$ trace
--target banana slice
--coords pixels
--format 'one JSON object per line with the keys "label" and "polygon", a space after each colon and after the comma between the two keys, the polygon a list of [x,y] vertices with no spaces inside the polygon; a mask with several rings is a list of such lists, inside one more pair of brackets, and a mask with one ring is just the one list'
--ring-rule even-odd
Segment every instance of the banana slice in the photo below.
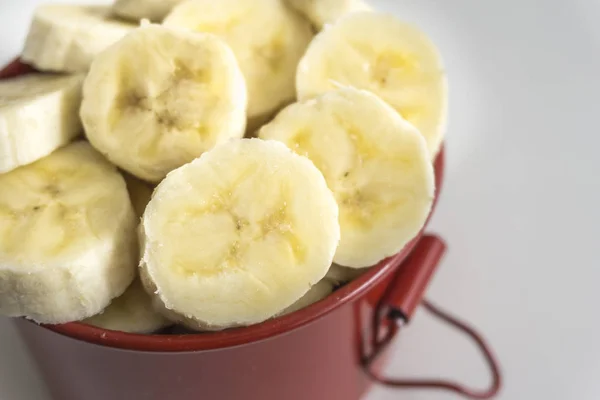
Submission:
{"label": "banana slice", "polygon": [[[314,285],[298,300],[276,316],[281,316],[289,314],[304,308],[325,298],[333,292],[335,281],[331,280],[326,277]],[[163,303],[157,302],[155,300],[154,306],[157,311],[175,323],[180,324],[175,327],[173,334],[185,334],[194,333],[199,330],[199,326],[194,320],[183,317],[165,308]]]}
{"label": "banana slice", "polygon": [[285,0],[290,6],[299,12],[310,21],[317,31],[322,30],[325,25],[335,23],[340,17],[352,12],[367,11],[371,11],[371,7],[367,3],[362,0]]}
{"label": "banana slice", "polygon": [[382,100],[370,92],[351,87],[329,92],[310,100],[293,104],[282,111],[274,120],[259,130],[259,138],[281,141],[294,151],[311,159],[323,174],[339,205],[341,233],[341,240],[334,259],[335,263],[352,268],[368,267],[396,253],[420,231],[428,216],[434,196],[434,173],[424,139],[417,130]]}
{"label": "banana slice", "polygon": [[333,89],[348,85],[368,90],[376,94],[398,111],[403,117],[417,127],[426,140],[431,158],[435,158],[442,142],[446,126],[447,102],[447,83],[441,60],[436,48],[426,35],[413,26],[404,23],[389,15],[372,12],[357,12],[343,17],[335,24],[319,33],[312,42],[298,67],[297,86],[299,99],[304,100]]}
{"label": "banana slice", "polygon": [[119,172],[87,143],[80,141],[56,151],[43,159],[0,176],[0,314],[12,317],[24,316],[37,322],[54,324],[81,320],[99,313],[116,297],[121,295],[133,280],[139,253],[135,234],[136,220],[127,192],[125,183]]}
{"label": "banana slice", "polygon": [[281,315],[286,315],[304,308],[321,300],[325,298],[333,292],[334,286],[332,282],[326,279],[323,279],[313,286],[311,288],[303,297],[285,310]]}
{"label": "banana slice", "polygon": [[149,24],[135,30],[96,58],[84,83],[81,117],[87,136],[91,143],[119,167],[146,181],[157,182],[164,178],[168,172],[191,161],[215,145],[233,138],[241,138],[245,132],[247,96],[244,79],[233,54],[224,42],[212,35],[200,34]]}
{"label": "banana slice", "polygon": [[153,188],[148,184],[127,173],[124,173],[123,176],[125,180],[131,201],[137,217],[138,217],[140,220],[152,196]]}
{"label": "banana slice", "polygon": [[136,26],[110,17],[110,7],[96,6],[84,6],[60,4],[48,4],[39,6],[35,11],[21,57],[23,61],[34,66],[39,70],[65,72],[83,72],[87,71],[94,57],[103,50],[124,36]]}
{"label": "banana slice", "polygon": [[157,22],[161,22],[172,9],[172,8],[183,0],[116,0],[113,5],[112,8],[113,13],[123,18],[135,21],[146,19]]}
{"label": "banana slice", "polygon": [[308,23],[278,0],[191,0],[178,5],[164,20],[163,25],[181,27],[201,32],[214,33],[224,39],[235,53],[247,83],[249,95],[248,116],[254,118],[274,112],[280,106],[295,99],[295,77],[297,65],[312,38],[312,32]]}
{"label": "banana slice", "polygon": [[29,74],[29,75],[4,80],[0,80],[0,173],[5,173],[23,165],[29,164],[48,155],[55,150],[67,144],[82,132],[81,122],[78,116],[78,110],[81,103],[81,88],[83,80],[83,75],[66,76],[56,75]]}
{"label": "banana slice", "polygon": [[333,196],[320,172],[307,158],[296,155],[279,142],[254,139],[239,139],[216,147],[192,162],[172,172],[158,185],[144,215],[140,229],[142,247],[141,276],[148,293],[154,293],[156,303],[172,313],[167,317],[180,316],[181,322],[193,329],[215,330],[258,323],[276,315],[302,297],[313,285],[324,277],[329,267],[339,240],[338,209]]}
{"label": "banana slice", "polygon": [[152,298],[145,292],[144,288],[139,279],[135,279],[124,294],[112,301],[110,305],[101,313],[82,321],[83,323],[105,329],[133,333],[149,334],[156,332],[173,324],[152,308]]}
{"label": "banana slice", "polygon": [[333,263],[326,275],[326,279],[331,282],[335,285],[342,285],[351,281],[357,278],[368,271],[370,268],[360,268],[358,269],[345,267]]}

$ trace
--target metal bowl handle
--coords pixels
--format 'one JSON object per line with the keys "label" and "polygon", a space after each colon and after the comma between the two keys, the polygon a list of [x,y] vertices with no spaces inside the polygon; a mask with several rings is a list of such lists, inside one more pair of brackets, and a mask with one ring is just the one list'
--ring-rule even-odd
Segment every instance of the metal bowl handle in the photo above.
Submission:
{"label": "metal bowl handle", "polygon": [[[381,384],[395,388],[444,390],[453,392],[470,399],[491,399],[499,393],[502,385],[502,378],[498,362],[485,340],[471,327],[428,301],[423,299],[423,295],[447,247],[442,239],[434,235],[425,235],[416,246],[411,255],[399,268],[398,272],[392,283],[380,302],[373,323],[373,331],[368,353],[363,355],[362,364],[364,370],[370,378]],[[491,372],[492,380],[490,387],[484,390],[475,390],[454,382],[436,379],[395,379],[382,376],[374,371],[372,367],[373,363],[395,337],[401,327],[408,323],[419,304],[437,318],[468,335],[476,344],[482,352]]]}

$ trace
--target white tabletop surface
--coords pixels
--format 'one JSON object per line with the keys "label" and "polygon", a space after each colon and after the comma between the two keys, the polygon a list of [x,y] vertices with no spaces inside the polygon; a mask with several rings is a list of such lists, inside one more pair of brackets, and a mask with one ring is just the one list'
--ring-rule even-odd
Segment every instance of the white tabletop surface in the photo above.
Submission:
{"label": "white tabletop surface", "polygon": [[[449,0],[380,0],[372,3],[418,24],[436,40],[445,59],[450,85],[450,120],[447,138],[447,176],[441,202],[429,229],[446,237],[450,249],[427,295],[477,325],[494,346],[503,366],[506,384],[499,400],[600,400],[600,319],[596,314],[599,301],[600,263],[594,254],[600,235],[600,159],[595,153],[600,141],[598,122],[600,115],[600,24],[600,2],[593,0]],[[489,379],[478,354],[465,339],[420,312],[402,336],[388,372],[396,375],[453,377],[481,387]],[[9,322],[0,318],[0,400],[48,400],[35,369]],[[0,62],[5,63],[20,51],[33,7],[43,0],[0,1]],[[459,397],[439,393],[401,392],[377,387],[367,400],[451,400]]]}

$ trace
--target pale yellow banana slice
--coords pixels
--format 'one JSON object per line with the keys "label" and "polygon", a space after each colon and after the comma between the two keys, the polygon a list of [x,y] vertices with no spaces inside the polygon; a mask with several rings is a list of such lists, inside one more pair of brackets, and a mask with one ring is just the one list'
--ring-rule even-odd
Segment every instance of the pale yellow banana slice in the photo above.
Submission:
{"label": "pale yellow banana slice", "polygon": [[22,54],[22,60],[34,66],[39,70],[63,72],[86,72],[96,55],[131,31],[136,26],[111,17],[109,7],[85,5],[47,4],[38,7],[35,11]]}
{"label": "pale yellow banana slice", "polygon": [[335,264],[333,264],[330,268],[326,275],[326,279],[336,285],[342,285],[347,283],[357,278],[368,271],[369,271],[369,268],[358,268],[360,269],[346,267]]}
{"label": "pale yellow banana slice", "polygon": [[171,11],[174,6],[183,1],[184,0],[115,0],[111,10],[120,17],[135,21],[146,19],[157,22],[161,22],[167,14]]}
{"label": "pale yellow banana slice", "polygon": [[201,34],[149,24],[135,30],[96,58],[84,83],[81,117],[87,137],[93,145],[119,167],[146,181],[157,182],[164,178],[168,172],[194,159],[218,143],[243,136],[245,130],[247,97],[244,79],[233,54],[225,43],[213,35]]}
{"label": "pale yellow banana slice", "polygon": [[193,329],[215,330],[258,323],[278,314],[302,297],[312,286],[323,278],[329,268],[339,240],[338,208],[322,174],[307,158],[296,155],[279,142],[254,139],[240,139],[221,144],[192,162],[172,172],[158,185],[144,215],[140,229],[142,247],[141,276],[148,293],[154,293],[158,308],[163,307],[171,319],[177,319]]}
{"label": "pale yellow banana slice", "polygon": [[348,85],[371,91],[387,102],[407,120],[417,127],[426,140],[432,159],[437,155],[445,132],[447,108],[447,83],[440,56],[435,46],[424,33],[413,26],[402,22],[390,15],[372,12],[360,12],[349,14],[341,18],[334,24],[317,35],[309,47],[298,68],[297,81],[298,97],[303,100],[338,87]]}
{"label": "pale yellow banana slice", "polygon": [[316,284],[312,286],[310,290],[299,300],[285,310],[281,315],[285,315],[300,310],[321,300],[325,298],[333,292],[334,286],[332,282],[327,279],[323,279]]}
{"label": "pale yellow banana slice", "polygon": [[151,296],[146,293],[139,279],[135,279],[123,295],[113,300],[109,306],[101,313],[81,322],[105,329],[124,332],[148,334],[155,332],[174,324],[153,309]]}
{"label": "pale yellow banana slice", "polygon": [[343,88],[287,107],[259,131],[259,138],[281,141],[294,151],[311,159],[324,175],[339,204],[341,235],[341,240],[334,259],[335,263],[354,268],[368,267],[396,253],[420,231],[426,221],[433,201],[435,185],[433,169],[425,141],[418,131],[380,98],[367,91],[350,88]]}
{"label": "pale yellow banana slice", "polygon": [[132,204],[135,211],[137,217],[141,219],[146,208],[152,196],[153,191],[153,187],[147,183],[142,181],[135,177],[127,173],[124,173],[123,176],[125,180]]}
{"label": "pale yellow banana slice", "polygon": [[136,220],[123,178],[118,171],[86,142],[80,141],[58,150],[43,159],[0,176],[0,314],[12,317],[26,317],[41,323],[63,323],[80,320],[99,313],[116,297],[121,295],[134,279],[139,252],[135,236]]}
{"label": "pale yellow banana slice", "polygon": [[23,165],[29,164],[48,155],[55,150],[67,144],[82,132],[81,124],[78,113],[81,102],[81,88],[83,79],[82,75],[65,76],[51,74],[47,75],[37,74],[32,74],[0,81],[0,173],[4,173]]}
{"label": "pale yellow banana slice", "polygon": [[320,31],[325,25],[334,23],[341,17],[351,12],[366,11],[370,11],[371,7],[363,0],[285,0],[290,6],[299,12],[310,21],[316,30]]}
{"label": "pale yellow banana slice", "polygon": [[215,33],[225,40],[235,53],[247,83],[249,95],[248,116],[252,118],[268,114],[295,98],[295,77],[297,65],[312,37],[310,25],[294,12],[283,4],[281,0],[192,0],[179,4],[165,19],[163,25],[181,27],[201,32]]}

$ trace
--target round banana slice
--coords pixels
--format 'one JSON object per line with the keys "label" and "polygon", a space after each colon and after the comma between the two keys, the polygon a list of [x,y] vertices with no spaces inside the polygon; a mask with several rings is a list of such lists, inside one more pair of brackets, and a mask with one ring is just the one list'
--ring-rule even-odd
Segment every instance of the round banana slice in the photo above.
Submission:
{"label": "round banana slice", "polygon": [[146,19],[157,22],[162,21],[166,15],[170,12],[173,7],[183,0],[116,0],[113,5],[112,8],[113,13],[123,18],[135,21]]}
{"label": "round banana slice", "polygon": [[300,299],[291,306],[284,310],[281,315],[285,315],[300,310],[321,300],[325,298],[333,292],[334,286],[332,282],[327,279],[323,279],[316,284],[312,286],[310,290]]}
{"label": "round banana slice", "polygon": [[84,83],[81,117],[89,141],[111,161],[123,169],[146,181],[157,182],[164,178],[168,172],[191,161],[217,144],[233,138],[241,138],[245,132],[247,96],[244,79],[233,54],[224,42],[212,35],[194,33],[149,24],[135,30],[96,58]]}
{"label": "round banana slice", "polygon": [[335,263],[348,267],[359,268],[370,266],[402,249],[423,227],[431,208],[435,191],[434,173],[425,141],[418,131],[382,100],[370,92],[349,87],[326,93],[313,99],[291,105],[278,114],[276,118],[259,130],[259,138],[280,141],[299,154],[307,156],[321,170],[338,203],[340,216],[341,240],[334,259]]}
{"label": "round banana slice", "polygon": [[81,102],[81,90],[83,79],[83,75],[28,74],[22,77],[0,80],[0,173],[4,173],[23,165],[29,164],[48,155],[57,149],[71,142],[74,138],[82,133],[82,128],[78,113]]}
{"label": "round banana slice", "polygon": [[136,237],[136,220],[124,181],[119,172],[87,143],[80,141],[63,148],[38,161],[0,176],[0,314],[12,317],[26,317],[40,323],[56,324],[81,320],[99,313],[116,297],[121,295],[134,279],[139,252]]}
{"label": "round banana slice", "polygon": [[34,66],[39,70],[63,72],[84,72],[88,70],[95,56],[134,29],[135,25],[127,23],[111,17],[110,7],[85,5],[47,4],[38,7],[35,11],[29,30],[21,57],[23,61]]}
{"label": "round banana slice", "polygon": [[347,85],[371,91],[387,102],[419,130],[426,140],[432,160],[437,155],[446,129],[447,99],[447,83],[440,56],[435,46],[423,32],[408,24],[403,23],[391,15],[372,12],[359,12],[349,14],[341,18],[334,24],[317,35],[311,44],[299,65],[296,81],[299,99],[304,100],[334,89]]}
{"label": "round banana slice", "polygon": [[152,298],[145,292],[144,288],[139,279],[135,279],[124,294],[113,300],[109,306],[101,313],[82,321],[83,323],[105,329],[132,333],[149,334],[155,332],[174,324],[154,310],[152,306]]}
{"label": "round banana slice", "polygon": [[287,8],[280,0],[192,0],[179,4],[165,19],[163,25],[181,27],[201,32],[213,33],[224,39],[235,53],[247,83],[249,96],[248,116],[252,118],[271,113],[284,104],[295,99],[295,77],[297,65],[313,36],[310,25],[292,10]]}
{"label": "round banana slice", "polygon": [[157,302],[170,312],[169,318],[174,320],[173,314],[182,316],[181,321],[191,328],[205,330],[216,330],[259,323],[276,315],[302,297],[313,285],[324,277],[329,267],[339,240],[338,206],[321,173],[307,158],[296,155],[279,142],[254,139],[239,139],[216,147],[192,162],[172,172],[158,185],[144,215],[140,229],[142,247],[141,276],[148,293],[154,293]]}
{"label": "round banana slice", "polygon": [[325,25],[335,23],[341,17],[348,13],[362,11],[370,11],[371,7],[363,0],[285,0],[285,2],[299,12],[310,21],[317,31],[322,30]]}

